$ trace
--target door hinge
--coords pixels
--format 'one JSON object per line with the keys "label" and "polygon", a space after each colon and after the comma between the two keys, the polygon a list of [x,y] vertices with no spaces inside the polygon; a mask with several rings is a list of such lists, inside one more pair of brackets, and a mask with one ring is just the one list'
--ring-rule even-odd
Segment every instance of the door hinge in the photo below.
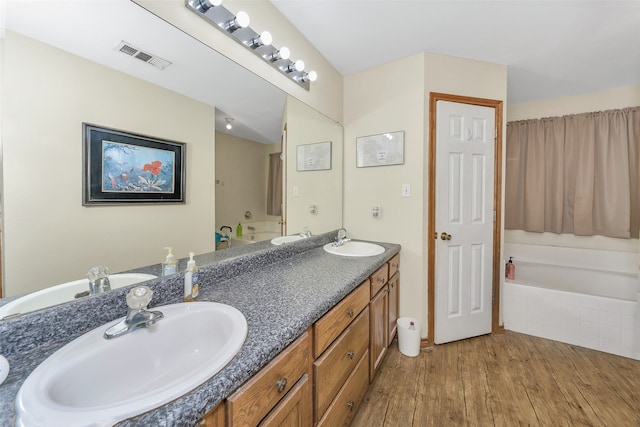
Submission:
{"label": "door hinge", "polygon": [[496,222],[497,217],[497,213],[494,209],[493,214],[493,222]]}

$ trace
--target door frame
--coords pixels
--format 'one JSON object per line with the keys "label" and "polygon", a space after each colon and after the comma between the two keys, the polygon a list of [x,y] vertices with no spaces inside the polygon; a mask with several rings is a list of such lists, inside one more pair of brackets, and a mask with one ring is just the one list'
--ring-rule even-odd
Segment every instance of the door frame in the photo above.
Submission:
{"label": "door frame", "polygon": [[428,271],[427,277],[428,283],[428,336],[423,344],[425,346],[434,346],[435,318],[435,243],[436,185],[435,181],[436,173],[436,105],[439,100],[494,108],[495,116],[496,136],[494,150],[494,196],[495,218],[493,230],[492,294],[492,334],[504,333],[504,327],[499,324],[500,302],[501,238],[502,198],[502,153],[503,101],[433,92],[429,93],[429,145],[428,149],[429,157],[429,179],[427,204],[428,220],[427,237]]}

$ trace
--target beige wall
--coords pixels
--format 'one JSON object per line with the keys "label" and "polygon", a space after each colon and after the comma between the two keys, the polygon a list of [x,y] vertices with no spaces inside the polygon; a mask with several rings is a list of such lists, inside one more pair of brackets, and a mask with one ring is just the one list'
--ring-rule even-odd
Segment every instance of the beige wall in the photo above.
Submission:
{"label": "beige wall", "polygon": [[342,96],[343,78],[335,69],[295,27],[269,1],[241,0],[224,0],[223,5],[234,13],[243,10],[249,14],[252,28],[258,32],[267,30],[273,34],[273,45],[277,47],[289,47],[293,59],[303,59],[306,65],[306,70],[315,70],[318,74],[318,80],[311,84],[311,90],[307,91],[299,86],[269,64],[259,58],[248,49],[241,48],[239,44],[185,7],[185,0],[133,0],[137,3],[251,71],[293,96],[321,112],[335,121],[341,121],[343,113]]}
{"label": "beige wall", "polygon": [[[426,249],[428,172],[428,95],[429,91],[502,100],[506,100],[506,66],[431,54],[419,54],[345,77],[345,203],[344,224],[352,237],[356,238],[400,243],[402,247],[401,257],[402,285],[400,296],[400,315],[419,318],[423,325],[423,337],[426,337],[427,303],[427,253]],[[398,130],[405,131],[404,165],[366,168],[356,168],[356,137]],[[401,197],[401,185],[411,184],[411,198]],[[382,205],[382,217],[374,218],[371,214],[372,205]]]}
{"label": "beige wall", "polygon": [[[159,262],[164,258],[163,246],[173,246],[176,256],[185,257],[189,251],[206,252],[214,249],[214,108],[8,31],[5,40],[2,98],[3,111],[4,217],[5,296],[12,296],[73,279],[83,278],[90,267],[99,264],[107,265],[113,272]],[[166,205],[82,207],[82,122],[95,124],[186,143],[186,204]]]}
{"label": "beige wall", "polygon": [[225,225],[231,226],[234,230],[239,222],[247,222],[244,217],[246,211],[252,211],[252,221],[278,220],[280,217],[266,216],[266,199],[268,168],[268,153],[279,151],[280,144],[263,144],[240,138],[220,132],[216,132],[215,163],[216,177],[216,230]]}
{"label": "beige wall", "polygon": [[[285,114],[285,119],[287,127],[287,154],[286,167],[287,171],[286,220],[286,234],[303,232],[305,229],[317,234],[340,228],[342,224],[343,158],[343,130],[342,126],[332,121],[298,100],[289,96],[286,103]],[[310,144],[331,141],[331,170],[303,171],[297,171],[296,154],[298,145]],[[309,208],[312,203],[317,207],[316,214],[311,214]],[[298,190],[298,196],[292,194],[295,186]]]}
{"label": "beige wall", "polygon": [[[640,85],[628,86],[574,96],[557,98],[509,106],[507,113],[507,120],[512,121],[564,115],[629,107],[640,105]],[[612,250],[630,252],[638,252],[638,239],[618,239],[600,236],[576,236],[567,234],[559,235],[551,233],[533,233],[517,230],[505,230],[505,242],[570,247]]]}

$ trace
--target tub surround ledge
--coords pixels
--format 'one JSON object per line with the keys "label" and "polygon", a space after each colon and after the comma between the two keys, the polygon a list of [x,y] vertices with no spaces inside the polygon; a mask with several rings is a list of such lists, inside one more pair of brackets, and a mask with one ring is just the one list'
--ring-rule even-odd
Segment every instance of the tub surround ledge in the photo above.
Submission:
{"label": "tub surround ledge", "polygon": [[[380,243],[386,250],[382,255],[360,258],[345,258],[326,253],[321,247],[335,238],[335,231],[285,245],[274,246],[267,242],[255,243],[250,250],[242,247],[200,255],[195,258],[200,267],[201,288],[199,300],[228,304],[240,310],[247,319],[249,330],[243,347],[233,360],[217,374],[190,392],[154,410],[120,422],[117,426],[196,426],[202,416],[237,389],[371,274],[400,250],[398,244]],[[14,399],[21,385],[33,369],[56,350],[88,331],[126,314],[125,295],[130,288],[124,288],[96,297],[92,297],[0,322],[0,353],[7,357],[11,365],[9,377],[0,387],[0,425],[13,425],[15,421]],[[182,301],[183,276],[177,275],[146,282],[155,291],[151,307]],[[134,270],[157,274],[158,265]],[[180,260],[179,271],[184,270],[186,260]]]}

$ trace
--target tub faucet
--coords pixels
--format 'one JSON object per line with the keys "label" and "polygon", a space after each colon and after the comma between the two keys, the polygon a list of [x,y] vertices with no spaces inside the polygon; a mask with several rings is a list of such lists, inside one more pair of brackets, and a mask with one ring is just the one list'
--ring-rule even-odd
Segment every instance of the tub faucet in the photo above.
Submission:
{"label": "tub faucet", "polygon": [[338,232],[337,236],[335,240],[335,241],[332,246],[337,247],[341,246],[352,239],[346,239],[347,233],[346,229],[342,228],[338,230]]}
{"label": "tub faucet", "polygon": [[164,317],[163,313],[159,311],[147,311],[147,307],[152,298],[153,292],[148,286],[138,286],[133,289],[127,294],[126,299],[128,307],[128,311],[126,317],[116,324],[107,329],[102,336],[106,339],[116,338],[138,329],[145,328],[153,325]]}

